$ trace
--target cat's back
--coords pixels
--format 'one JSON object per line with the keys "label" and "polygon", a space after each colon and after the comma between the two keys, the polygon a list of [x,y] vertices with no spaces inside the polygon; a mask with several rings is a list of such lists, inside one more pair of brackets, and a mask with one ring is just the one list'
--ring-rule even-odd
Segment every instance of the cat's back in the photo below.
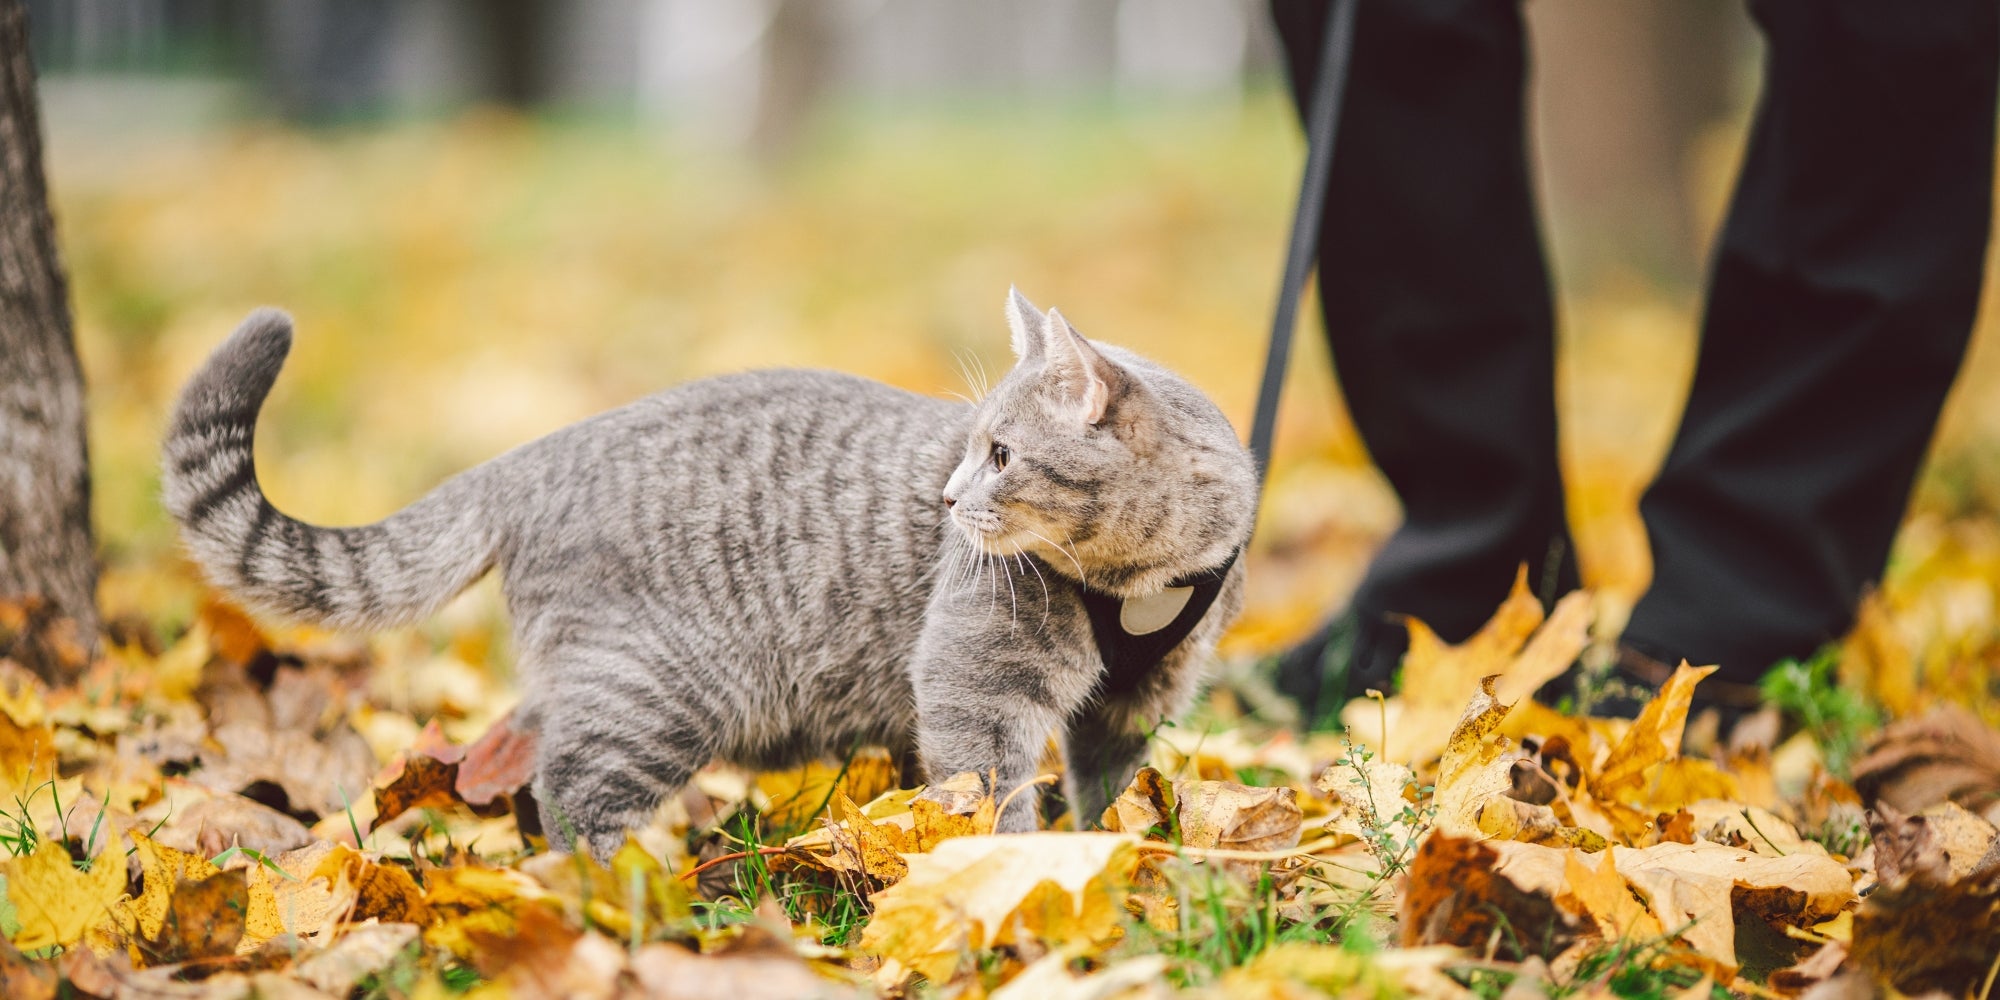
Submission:
{"label": "cat's back", "polygon": [[537,470],[520,502],[523,521],[501,563],[525,645],[556,638],[573,627],[628,629],[674,658],[762,662],[813,673],[844,673],[872,655],[891,655],[915,636],[944,535],[941,490],[963,447],[972,409],[965,404],[925,397],[853,375],[809,370],[765,370],[704,379],[668,389],[538,441],[523,463]]}

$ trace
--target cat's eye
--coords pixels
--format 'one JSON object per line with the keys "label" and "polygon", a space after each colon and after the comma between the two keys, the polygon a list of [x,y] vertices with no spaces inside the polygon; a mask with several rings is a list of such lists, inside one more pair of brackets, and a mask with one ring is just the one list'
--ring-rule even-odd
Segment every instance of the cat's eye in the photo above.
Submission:
{"label": "cat's eye", "polygon": [[1008,463],[1010,456],[1009,450],[1005,445],[995,442],[992,448],[990,463],[995,473],[1004,470]]}

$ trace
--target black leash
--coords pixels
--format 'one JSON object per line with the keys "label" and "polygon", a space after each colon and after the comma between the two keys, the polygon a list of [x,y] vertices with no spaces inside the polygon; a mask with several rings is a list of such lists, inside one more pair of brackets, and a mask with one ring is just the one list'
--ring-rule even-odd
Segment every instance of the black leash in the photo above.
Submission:
{"label": "black leash", "polygon": [[[1332,0],[1320,62],[1306,118],[1308,153],[1249,444],[1261,475],[1268,475],[1276,414],[1294,332],[1299,297],[1314,264],[1337,125],[1351,57],[1356,0]],[[1081,594],[1106,671],[1101,691],[1106,696],[1128,696],[1137,690],[1156,665],[1193,631],[1217,597],[1240,551],[1216,568],[1170,583],[1163,598],[1185,595],[1169,622],[1157,622],[1144,615],[1132,617],[1130,602],[1086,587]]]}
{"label": "black leash", "polygon": [[1316,258],[1329,173],[1352,53],[1357,0],[1332,0],[1318,70],[1306,118],[1307,156],[1271,333],[1265,368],[1254,414],[1249,446],[1262,476],[1268,477],[1278,406],[1292,346],[1298,303]]}

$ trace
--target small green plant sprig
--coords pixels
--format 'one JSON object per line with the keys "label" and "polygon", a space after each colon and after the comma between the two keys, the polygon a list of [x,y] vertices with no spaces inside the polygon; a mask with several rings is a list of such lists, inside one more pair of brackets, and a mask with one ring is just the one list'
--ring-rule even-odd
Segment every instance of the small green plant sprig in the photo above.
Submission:
{"label": "small green plant sprig", "polygon": [[1830,643],[1803,662],[1789,658],[1768,669],[1759,684],[1763,698],[1794,719],[1819,745],[1828,771],[1843,778],[1848,777],[1853,760],[1857,757],[1867,734],[1880,724],[1880,714],[1854,691],[1840,686],[1838,679],[1839,647]]}

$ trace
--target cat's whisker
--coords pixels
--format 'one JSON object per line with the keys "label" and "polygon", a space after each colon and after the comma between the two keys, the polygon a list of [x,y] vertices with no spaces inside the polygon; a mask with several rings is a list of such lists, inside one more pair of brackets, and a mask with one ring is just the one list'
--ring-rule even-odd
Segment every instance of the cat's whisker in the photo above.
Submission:
{"label": "cat's whisker", "polygon": [[1087,576],[1077,556],[1073,550],[1073,543],[1071,548],[1066,548],[1030,528],[1022,528],[1029,533],[1058,551],[1070,559],[1077,571],[1079,581],[1087,585]]}
{"label": "cat's whisker", "polygon": [[1050,595],[1045,576],[1041,574],[1036,561],[1032,555],[1025,554],[1025,549],[1020,543],[1015,542],[1015,558],[1018,563],[1023,563],[1034,572],[1040,582],[1044,594],[1043,599],[1044,612],[1042,628],[1046,632],[1050,608]]}
{"label": "cat's whisker", "polygon": [[1006,566],[1005,559],[1003,555],[998,561],[1000,570],[1006,581],[1009,592],[1011,609],[1010,618],[1013,625],[1018,627],[1018,601],[1013,582],[1013,574]]}

